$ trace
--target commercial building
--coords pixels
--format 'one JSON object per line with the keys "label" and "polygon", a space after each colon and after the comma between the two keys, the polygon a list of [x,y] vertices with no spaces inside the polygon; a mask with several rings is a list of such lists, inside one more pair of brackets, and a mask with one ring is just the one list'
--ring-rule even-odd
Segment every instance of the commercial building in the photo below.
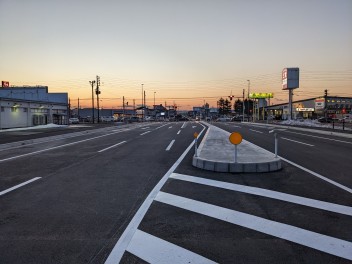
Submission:
{"label": "commercial building", "polygon": [[39,125],[43,125],[51,123],[63,125],[68,123],[68,93],[48,93],[48,86],[38,86],[32,87],[28,86],[20,87],[8,87],[0,87],[0,129],[27,127]]}
{"label": "commercial building", "polygon": [[[344,114],[349,114],[352,110],[352,97],[346,97],[329,96],[325,97],[320,97],[301,100],[296,101],[292,102],[292,118],[295,119],[299,118],[310,119],[314,119],[325,116],[333,118],[342,118]],[[263,115],[263,111],[265,111],[266,115],[273,116],[277,119],[281,119],[283,120],[288,119],[289,115],[289,106],[289,103],[280,104],[268,106],[261,109],[260,119]]]}

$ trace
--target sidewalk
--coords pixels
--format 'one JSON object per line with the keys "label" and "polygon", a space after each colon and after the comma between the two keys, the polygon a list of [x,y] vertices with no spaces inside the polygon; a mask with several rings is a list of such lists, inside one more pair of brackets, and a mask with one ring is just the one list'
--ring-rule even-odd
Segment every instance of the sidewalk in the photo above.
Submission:
{"label": "sidewalk", "polygon": [[243,140],[237,147],[237,163],[235,163],[235,145],[231,144],[229,140],[230,133],[212,125],[208,124],[209,127],[198,149],[197,156],[194,155],[192,164],[196,167],[207,170],[219,172],[267,172],[281,170],[281,161],[279,158],[275,158],[274,154],[247,141]]}

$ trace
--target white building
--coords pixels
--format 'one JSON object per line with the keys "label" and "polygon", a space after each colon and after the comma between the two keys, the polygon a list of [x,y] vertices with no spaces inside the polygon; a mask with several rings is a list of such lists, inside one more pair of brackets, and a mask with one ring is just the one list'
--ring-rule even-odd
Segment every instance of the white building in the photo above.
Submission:
{"label": "white building", "polygon": [[48,124],[48,123],[61,124],[68,124],[68,93],[48,93],[48,86],[39,86],[37,87],[0,87],[0,129],[24,127]]}

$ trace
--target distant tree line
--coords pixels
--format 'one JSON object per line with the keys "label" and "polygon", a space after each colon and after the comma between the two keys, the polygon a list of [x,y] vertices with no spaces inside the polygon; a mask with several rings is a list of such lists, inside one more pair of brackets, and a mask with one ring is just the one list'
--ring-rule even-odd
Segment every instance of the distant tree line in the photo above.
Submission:
{"label": "distant tree line", "polygon": [[[219,110],[219,114],[222,115],[227,115],[231,113],[232,106],[230,101],[227,99],[220,98],[217,102],[217,105]],[[235,113],[239,115],[242,115],[243,113],[243,101],[239,99],[237,99],[234,103],[233,108]],[[252,114],[253,104],[253,100],[249,100],[245,99],[244,102],[245,111],[245,115],[250,115]]]}

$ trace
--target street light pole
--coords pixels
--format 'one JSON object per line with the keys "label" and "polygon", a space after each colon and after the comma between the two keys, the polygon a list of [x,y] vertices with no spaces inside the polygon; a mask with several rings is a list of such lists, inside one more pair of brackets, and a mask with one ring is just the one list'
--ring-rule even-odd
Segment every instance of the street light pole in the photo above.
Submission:
{"label": "street light pole", "polygon": [[92,122],[94,125],[94,88],[95,80],[91,81],[88,82],[91,84],[92,88]]}

